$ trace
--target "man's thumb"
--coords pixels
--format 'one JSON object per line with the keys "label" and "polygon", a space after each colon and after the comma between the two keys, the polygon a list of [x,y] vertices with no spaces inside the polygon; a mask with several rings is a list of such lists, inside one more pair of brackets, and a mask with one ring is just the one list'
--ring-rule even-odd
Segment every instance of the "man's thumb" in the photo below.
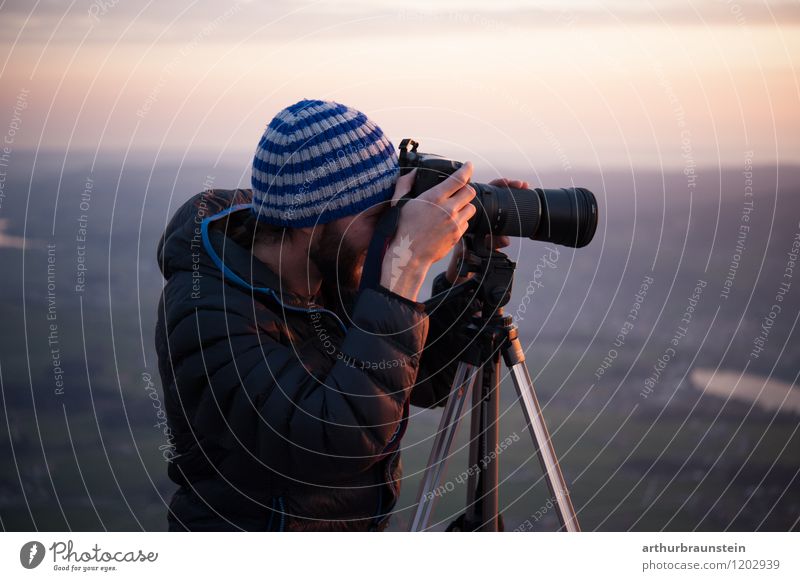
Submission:
{"label": "man's thumb", "polygon": [[410,172],[399,176],[395,186],[395,190],[391,201],[391,205],[394,206],[398,200],[407,194],[412,188],[416,174],[417,168],[415,168]]}

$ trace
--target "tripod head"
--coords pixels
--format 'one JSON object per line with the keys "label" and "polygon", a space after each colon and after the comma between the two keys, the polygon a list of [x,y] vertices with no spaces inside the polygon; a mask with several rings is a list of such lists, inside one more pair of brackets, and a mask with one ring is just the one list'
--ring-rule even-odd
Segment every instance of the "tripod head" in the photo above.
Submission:
{"label": "tripod head", "polygon": [[484,238],[471,234],[465,234],[463,238],[465,249],[464,257],[459,269],[459,276],[465,276],[470,273],[475,273],[472,277],[444,292],[434,296],[425,303],[434,306],[466,295],[471,297],[471,312],[481,311],[481,318],[488,319],[496,315],[502,315],[502,309],[510,300],[516,264],[504,253],[494,249],[484,243]]}
{"label": "tripod head", "polygon": [[491,360],[501,352],[508,366],[525,361],[524,352],[518,340],[518,331],[511,316],[503,314],[503,308],[510,300],[516,264],[504,253],[492,248],[483,236],[466,234],[463,238],[465,245],[464,257],[459,269],[459,276],[465,276],[469,273],[475,273],[469,279],[435,295],[425,303],[427,310],[432,310],[440,305],[461,300],[464,296],[469,297],[469,302],[454,330],[455,335],[467,345],[460,355],[462,360],[478,367],[485,363],[492,364]]}

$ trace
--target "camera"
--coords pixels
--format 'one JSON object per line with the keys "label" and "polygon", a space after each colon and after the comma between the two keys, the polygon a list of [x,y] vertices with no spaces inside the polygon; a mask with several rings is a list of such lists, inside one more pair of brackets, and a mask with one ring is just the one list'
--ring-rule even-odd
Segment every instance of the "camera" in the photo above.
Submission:
{"label": "camera", "polygon": [[[598,218],[598,206],[594,195],[586,188],[522,189],[470,182],[477,194],[472,202],[478,210],[470,220],[466,234],[523,237],[576,248],[585,247],[592,239],[596,230]],[[434,154],[418,152],[418,143],[412,139],[406,138],[401,141],[399,163],[403,175],[417,168],[417,172],[412,189],[407,197],[415,197],[441,182],[458,169],[463,163]]]}

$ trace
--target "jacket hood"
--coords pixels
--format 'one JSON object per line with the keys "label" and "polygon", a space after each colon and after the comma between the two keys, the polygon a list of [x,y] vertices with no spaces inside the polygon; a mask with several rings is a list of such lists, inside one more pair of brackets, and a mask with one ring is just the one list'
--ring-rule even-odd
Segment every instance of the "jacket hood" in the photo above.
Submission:
{"label": "jacket hood", "polygon": [[157,247],[157,258],[160,270],[166,280],[179,271],[192,271],[194,265],[214,266],[203,251],[201,227],[203,219],[228,209],[233,205],[246,203],[248,193],[244,190],[208,190],[195,195],[180,206],[168,223]]}

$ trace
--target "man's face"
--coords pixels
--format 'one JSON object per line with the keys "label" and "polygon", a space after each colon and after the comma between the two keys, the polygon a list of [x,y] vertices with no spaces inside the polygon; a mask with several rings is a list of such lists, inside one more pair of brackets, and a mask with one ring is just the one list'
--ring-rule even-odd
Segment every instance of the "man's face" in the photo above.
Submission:
{"label": "man's face", "polygon": [[364,260],[378,220],[388,207],[388,203],[381,203],[374,206],[356,215],[338,219],[322,226],[323,230],[317,239],[317,243],[310,253],[310,258],[322,275],[323,294],[329,297],[337,297],[340,290],[356,290],[360,282]]}

